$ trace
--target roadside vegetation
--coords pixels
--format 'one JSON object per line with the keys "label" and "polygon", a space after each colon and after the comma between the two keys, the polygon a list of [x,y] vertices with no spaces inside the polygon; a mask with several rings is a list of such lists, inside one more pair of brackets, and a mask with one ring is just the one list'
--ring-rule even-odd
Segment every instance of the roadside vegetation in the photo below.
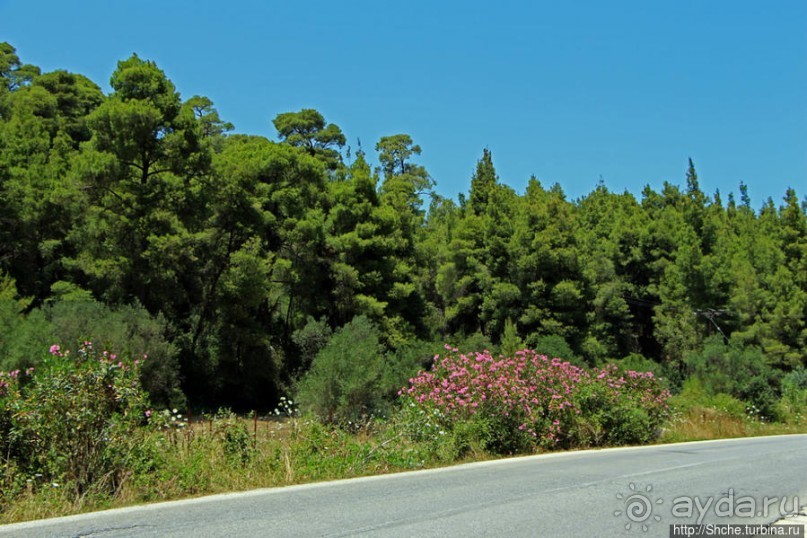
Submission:
{"label": "roadside vegetation", "polygon": [[342,130],[313,108],[276,114],[276,139],[237,133],[204,95],[182,96],[162,68],[136,54],[117,63],[106,91],[82,74],[25,64],[11,44],[0,43],[0,408],[0,511],[3,521],[228,490],[419,468],[475,459],[553,450],[796,431],[804,430],[807,356],[807,202],[792,189],[754,205],[744,184],[734,193],[704,192],[694,163],[682,156],[682,188],[666,181],[660,190],[614,193],[602,182],[580,200],[568,200],[561,186],[530,178],[520,193],[499,179],[490,149],[468,166],[469,190],[453,200],[440,196],[421,158],[429,153],[405,132],[383,136],[371,147],[351,146]]}
{"label": "roadside vegetation", "polygon": [[[764,417],[756,405],[710,387],[720,374],[689,378],[681,392],[671,397],[666,380],[651,371],[638,372],[613,363],[600,368],[580,367],[524,349],[508,357],[484,352],[464,353],[447,345],[430,367],[415,374],[394,391],[394,375],[386,382],[371,369],[351,369],[335,377],[320,375],[317,368],[338,368],[340,355],[327,347],[315,357],[311,372],[299,385],[300,403],[283,396],[273,414],[240,416],[227,409],[193,418],[177,409],[154,409],[140,380],[149,357],[120,357],[85,340],[74,352],[53,344],[38,368],[0,374],[0,438],[3,457],[0,472],[0,522],[11,522],[207,494],[419,469],[511,455],[523,455],[555,450],[807,431],[807,386],[803,370],[791,373],[782,380],[782,396],[768,403],[776,416]],[[373,326],[359,319],[342,331],[361,347],[362,339],[376,342]]]}

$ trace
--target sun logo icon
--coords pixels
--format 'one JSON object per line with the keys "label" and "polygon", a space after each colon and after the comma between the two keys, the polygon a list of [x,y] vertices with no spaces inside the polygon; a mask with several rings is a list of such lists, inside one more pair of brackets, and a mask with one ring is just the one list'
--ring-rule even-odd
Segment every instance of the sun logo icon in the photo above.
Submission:
{"label": "sun logo icon", "polygon": [[614,516],[618,517],[624,514],[628,518],[628,522],[625,526],[625,530],[630,530],[634,524],[641,525],[642,531],[646,532],[652,522],[661,522],[661,516],[653,513],[654,506],[663,504],[663,498],[654,499],[652,492],[652,484],[642,488],[633,483],[629,483],[629,492],[616,494],[616,498],[623,502],[624,509],[614,511]]}

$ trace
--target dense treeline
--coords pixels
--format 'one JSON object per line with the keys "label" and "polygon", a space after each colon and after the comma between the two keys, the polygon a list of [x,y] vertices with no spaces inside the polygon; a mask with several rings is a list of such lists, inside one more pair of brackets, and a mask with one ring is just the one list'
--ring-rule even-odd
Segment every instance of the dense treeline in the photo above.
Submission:
{"label": "dense treeline", "polygon": [[701,362],[691,358],[707,344],[759,350],[773,370],[785,372],[807,366],[807,205],[792,188],[755,211],[742,183],[739,197],[704,194],[691,160],[683,189],[666,182],[660,193],[646,187],[639,200],[630,193],[616,194],[601,185],[580,200],[568,201],[559,185],[547,187],[533,177],[522,195],[499,181],[490,151],[484,150],[470,181],[470,192],[457,203],[433,193],[434,181],[417,159],[422,149],[405,133],[383,137],[374,148],[380,168],[371,167],[364,149],[348,147],[342,130],[313,109],[279,114],[274,121],[279,141],[233,133],[206,97],[182,98],[163,70],[135,55],[117,64],[109,96],[87,77],[61,70],[47,73],[21,62],[13,46],[0,44],[0,368],[24,367],[58,338],[103,337],[117,350],[150,354],[143,379],[155,399],[207,407],[272,408],[340,328],[357,318],[369,320],[373,337],[371,353],[402,371],[431,354],[430,343],[444,341],[509,351],[524,346],[594,366],[613,359],[656,360],[676,384]]}

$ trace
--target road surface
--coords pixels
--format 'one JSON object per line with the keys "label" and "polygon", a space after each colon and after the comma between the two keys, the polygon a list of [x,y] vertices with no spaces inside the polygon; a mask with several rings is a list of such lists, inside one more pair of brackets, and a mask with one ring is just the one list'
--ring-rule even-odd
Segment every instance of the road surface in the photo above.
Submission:
{"label": "road surface", "polygon": [[456,466],[448,468],[246,492],[149,505],[12,525],[0,526],[0,536],[29,537],[233,537],[240,536],[295,537],[425,537],[470,536],[555,537],[669,536],[669,525],[688,523],[770,523],[797,505],[807,505],[807,434],[547,454]]}

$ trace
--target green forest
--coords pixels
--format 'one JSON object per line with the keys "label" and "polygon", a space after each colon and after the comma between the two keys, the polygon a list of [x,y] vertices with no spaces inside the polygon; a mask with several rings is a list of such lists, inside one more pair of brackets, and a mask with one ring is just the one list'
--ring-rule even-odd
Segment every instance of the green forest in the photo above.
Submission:
{"label": "green forest", "polygon": [[612,192],[602,182],[586,196],[570,201],[559,184],[546,185],[533,176],[520,194],[499,179],[491,151],[482,147],[466,193],[456,201],[438,195],[416,140],[406,133],[385,135],[371,147],[351,146],[341,128],[313,109],[278,113],[273,120],[277,140],[236,133],[207,96],[182,96],[157,64],[134,55],[119,62],[110,79],[111,93],[83,75],[61,70],[45,72],[23,61],[10,43],[0,43],[0,370],[35,368],[51,345],[89,339],[131,356],[148,355],[141,377],[153,403],[200,410],[228,407],[239,411],[275,409],[282,396],[326,386],[328,376],[373,376],[375,386],[392,395],[448,343],[462,349],[510,354],[524,347],[589,368],[615,363],[662,374],[676,393],[688,377],[702,373],[721,392],[762,405],[778,396],[783,378],[807,367],[807,200],[790,188],[777,199],[753,201],[738,180],[738,194],[702,191],[695,163],[683,156],[681,184],[665,183],[659,192],[647,186],[640,195]]}

